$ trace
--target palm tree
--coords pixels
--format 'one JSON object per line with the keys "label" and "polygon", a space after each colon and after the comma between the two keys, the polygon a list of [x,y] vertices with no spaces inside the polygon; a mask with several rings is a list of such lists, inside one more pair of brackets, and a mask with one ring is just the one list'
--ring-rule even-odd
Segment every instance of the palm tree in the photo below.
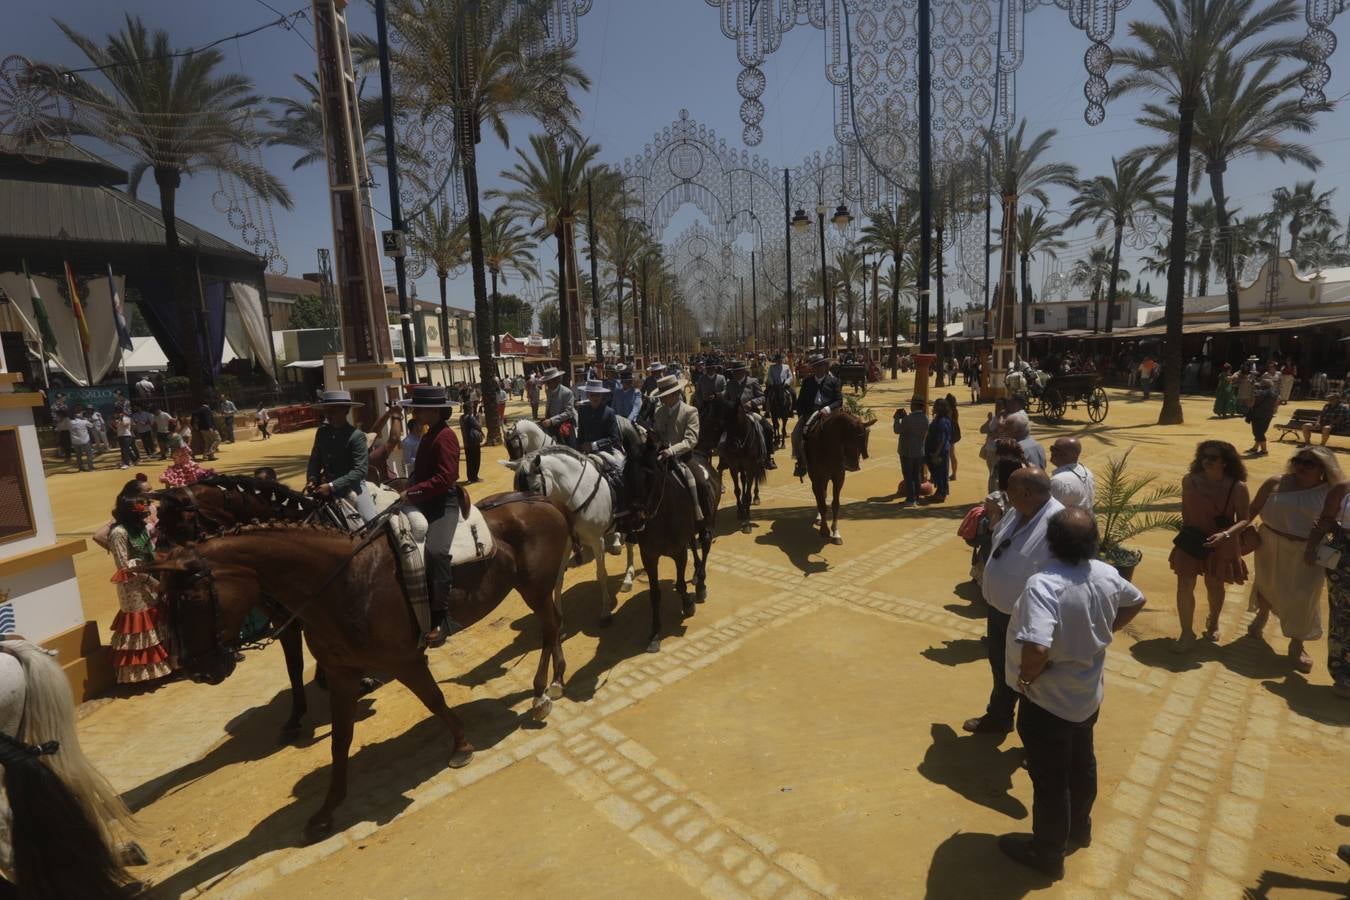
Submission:
{"label": "palm tree", "polygon": [[[1028,144],[1024,144],[1026,123],[1024,118],[1013,133],[1000,136],[991,131],[987,135],[991,157],[992,176],[1001,197],[1003,208],[1002,240],[1003,254],[1000,282],[1004,298],[1014,296],[1013,263],[1017,250],[1015,222],[1018,217],[1017,208],[1020,197],[1026,194],[1039,201],[1043,207],[1050,204],[1045,190],[1053,185],[1071,188],[1077,186],[1077,168],[1070,164],[1042,161],[1057,131],[1053,129],[1041,132]],[[1022,354],[1026,355],[1027,309],[1024,303],[1022,319],[1023,343]]]}
{"label": "palm tree", "polygon": [[[1069,274],[1070,284],[1089,289],[1093,310],[1093,332],[1097,331],[1103,286],[1112,284],[1113,279],[1116,286],[1129,281],[1130,273],[1119,266],[1119,257],[1108,251],[1106,247],[1100,245],[1090,248],[1087,258],[1076,260]],[[1108,290],[1108,304],[1113,303],[1116,296],[1116,290]],[[1108,306],[1108,330],[1113,317]]]}
{"label": "palm tree", "polygon": [[1301,237],[1299,243],[1299,253],[1295,260],[1300,270],[1308,272],[1320,272],[1323,268],[1330,267],[1350,266],[1350,248],[1345,235],[1334,235],[1330,226],[1308,229]]}
{"label": "palm tree", "polygon": [[[1231,211],[1228,207],[1224,179],[1229,163],[1249,155],[1259,159],[1273,157],[1281,162],[1294,162],[1314,170],[1322,163],[1307,145],[1285,140],[1284,133],[1309,134],[1314,128],[1312,111],[1303,109],[1298,96],[1300,71],[1277,77],[1278,59],[1271,58],[1260,61],[1248,77],[1249,64],[1238,64],[1225,52],[1206,76],[1194,120],[1193,155],[1209,178],[1218,229],[1214,260],[1225,276],[1230,327],[1240,325],[1236,256],[1223,250],[1236,239]],[[1177,128],[1176,110],[1155,104],[1145,104],[1143,122],[1153,128],[1175,136]],[[1175,139],[1160,147],[1144,148],[1137,152],[1150,155],[1175,154]],[[1199,185],[1200,168],[1192,175],[1192,191]]]}
{"label": "palm tree", "polygon": [[[111,93],[76,74],[60,74],[60,89],[69,97],[77,112],[65,126],[71,133],[93,136],[132,155],[136,161],[130,170],[129,189],[132,194],[147,171],[155,178],[164,228],[166,257],[177,297],[193,297],[197,292],[189,283],[180,253],[176,213],[176,195],[184,175],[213,171],[230,174],[260,197],[290,209],[291,196],[285,187],[272,173],[236,150],[258,146],[264,139],[254,127],[251,112],[263,103],[246,76],[217,72],[225,58],[219,50],[175,51],[165,30],[149,31],[141,19],[127,14],[124,29],[107,37],[103,45],[57,20],[57,26],[109,83]],[[194,404],[204,399],[204,373],[198,336],[205,331],[196,302],[180,302],[178,339]]]}
{"label": "palm tree", "polygon": [[1272,219],[1278,229],[1285,219],[1289,220],[1288,230],[1290,237],[1289,257],[1297,258],[1299,254],[1299,240],[1301,232],[1306,228],[1334,228],[1338,223],[1331,207],[1331,198],[1336,189],[1317,193],[1313,180],[1296,182],[1294,189],[1278,188],[1272,194]]}
{"label": "palm tree", "polygon": [[581,332],[580,280],[575,249],[575,221],[584,204],[586,179],[600,150],[599,146],[583,141],[560,148],[548,135],[530,135],[531,156],[519,148],[515,149],[518,160],[514,167],[501,173],[501,178],[516,187],[486,192],[489,198],[502,198],[515,214],[522,216],[536,226],[535,237],[553,237],[557,247],[558,268],[562,282],[565,302],[560,303],[560,358],[570,367],[572,354],[581,349],[572,347],[573,332]]}
{"label": "palm tree", "polygon": [[495,353],[500,354],[499,293],[499,280],[505,284],[507,271],[513,272],[526,281],[539,280],[539,275],[534,263],[535,242],[516,221],[510,209],[504,206],[498,206],[489,217],[484,217],[481,223],[484,262],[491,277],[491,326]]}
{"label": "palm tree", "polygon": [[[572,49],[546,49],[544,17],[521,13],[515,0],[392,0],[389,19],[400,37],[395,67],[400,73],[402,99],[425,116],[448,113],[454,122],[456,159],[460,164],[467,204],[471,266],[475,305],[475,339],[483,396],[487,396],[497,376],[492,337],[477,163],[477,145],[486,124],[505,146],[510,146],[507,116],[521,115],[540,121],[555,121],[570,131],[579,111],[567,91],[589,88],[589,78],[574,64]],[[496,406],[488,403],[486,421],[490,435],[499,429]]]}
{"label": "palm tree", "polygon": [[1193,245],[1193,260],[1191,266],[1192,279],[1198,278],[1198,292],[1193,281],[1190,292],[1192,296],[1207,296],[1210,271],[1213,265],[1214,238],[1217,226],[1216,207],[1212,199],[1198,203],[1191,203],[1189,212],[1190,224],[1190,239],[1187,245]]}
{"label": "palm tree", "polygon": [[1159,424],[1179,424],[1184,420],[1180,400],[1188,198],[1196,110],[1202,105],[1206,78],[1226,55],[1236,67],[1279,56],[1296,57],[1299,43],[1291,38],[1253,40],[1270,28],[1292,21],[1298,13],[1294,0],[1276,0],[1268,6],[1253,11],[1256,0],[1152,0],[1162,22],[1134,21],[1129,30],[1140,46],[1117,50],[1114,61],[1127,71],[1113,86],[1113,96],[1138,91],[1160,95],[1176,110],[1176,174],[1172,199],[1166,315],[1167,333],[1164,345],[1164,395]]}
{"label": "palm tree", "polygon": [[[898,206],[894,209],[888,208],[870,213],[867,221],[862,230],[862,240],[865,246],[878,253],[889,253],[892,260],[892,271],[903,270],[905,252],[917,235],[917,223],[915,219],[913,207]],[[899,299],[901,286],[900,279],[895,278],[888,281],[891,291],[892,379],[896,378],[898,373],[898,352],[896,344],[896,336],[899,331]]]}
{"label": "palm tree", "polygon": [[[834,273],[837,279],[836,290],[842,288],[845,294],[847,339],[847,348],[852,350],[854,342],[854,285],[860,283],[864,274],[862,255],[855,249],[844,249],[836,252]],[[865,283],[863,286],[864,298],[866,293]]]}
{"label": "palm tree", "polygon": [[[623,304],[624,284],[626,279],[630,281],[636,312],[638,300],[638,268],[644,255],[650,251],[645,227],[641,222],[623,217],[612,217],[605,221],[599,235],[600,249],[613,271],[616,281],[615,306],[619,346],[624,347],[624,308]],[[640,331],[634,329],[635,356]]]}
{"label": "palm tree", "polygon": [[451,358],[452,352],[449,340],[447,289],[447,280],[453,272],[469,262],[469,248],[467,223],[455,219],[448,204],[443,201],[428,207],[420,217],[411,221],[408,236],[409,249],[433,266],[438,280],[440,303],[439,317],[443,356],[447,359]]}
{"label": "palm tree", "polygon": [[[1112,174],[1097,176],[1081,185],[1079,195],[1072,200],[1073,212],[1066,227],[1072,227],[1084,221],[1096,221],[1096,238],[1101,239],[1109,226],[1113,229],[1113,243],[1110,259],[1111,272],[1103,279],[1107,285],[1107,313],[1105,331],[1109,334],[1113,329],[1113,314],[1119,280],[1121,249],[1125,226],[1136,215],[1163,211],[1161,196],[1167,180],[1160,172],[1166,160],[1160,157],[1147,164],[1136,155],[1122,159],[1112,158]],[[1097,328],[1098,308],[1094,294],[1094,332]]]}
{"label": "palm tree", "polygon": [[1040,252],[1052,259],[1056,257],[1056,251],[1068,247],[1067,243],[1061,239],[1066,226],[1049,223],[1045,207],[1033,211],[1032,206],[1024,206],[1015,222],[1014,241],[1020,262],[1022,309],[1021,321],[1023,347],[1027,347],[1029,322],[1029,307],[1033,300],[1030,279],[1030,262]]}

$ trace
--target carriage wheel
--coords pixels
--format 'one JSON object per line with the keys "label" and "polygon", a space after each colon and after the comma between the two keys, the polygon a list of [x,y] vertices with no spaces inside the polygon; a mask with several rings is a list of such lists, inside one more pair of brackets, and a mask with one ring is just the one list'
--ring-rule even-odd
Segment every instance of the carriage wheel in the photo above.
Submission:
{"label": "carriage wheel", "polygon": [[1066,410],[1066,402],[1057,390],[1052,388],[1046,390],[1042,396],[1041,413],[1048,421],[1055,422],[1063,418]]}
{"label": "carriage wheel", "polygon": [[1099,423],[1105,419],[1109,406],[1109,402],[1105,390],[1099,386],[1093,389],[1086,400],[1088,416],[1091,422]]}

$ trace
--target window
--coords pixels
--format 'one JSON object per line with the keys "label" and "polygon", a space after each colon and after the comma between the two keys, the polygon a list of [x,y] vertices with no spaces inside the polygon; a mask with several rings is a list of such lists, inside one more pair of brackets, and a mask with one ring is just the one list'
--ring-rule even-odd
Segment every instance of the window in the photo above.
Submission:
{"label": "window", "polygon": [[36,524],[29,495],[18,427],[11,426],[0,428],[0,543],[31,536],[36,533]]}
{"label": "window", "polygon": [[1068,328],[1073,329],[1083,329],[1087,328],[1088,320],[1088,307],[1072,307],[1068,309]]}
{"label": "window", "polygon": [[1045,322],[1045,310],[1042,308],[1035,308],[1033,311],[1033,320],[1035,325],[1043,325]]}

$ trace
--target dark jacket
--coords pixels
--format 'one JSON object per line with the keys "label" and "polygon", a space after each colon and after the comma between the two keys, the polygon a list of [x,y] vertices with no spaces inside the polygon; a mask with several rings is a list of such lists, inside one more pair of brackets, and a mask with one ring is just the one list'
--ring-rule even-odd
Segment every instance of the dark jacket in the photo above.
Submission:
{"label": "dark jacket", "polygon": [[407,493],[407,498],[428,516],[435,516],[444,511],[447,496],[453,491],[458,478],[460,446],[453,429],[445,422],[438,422],[427,431],[419,445]]}
{"label": "dark jacket", "polygon": [[588,402],[577,407],[578,428],[577,439],[579,445],[589,445],[606,439],[617,447],[620,443],[620,437],[617,417],[612,407],[607,404],[596,409]]}
{"label": "dark jacket", "polygon": [[366,435],[349,423],[335,429],[325,421],[318,427],[307,470],[308,481],[314,484],[331,483],[334,493],[341,494],[351,490],[359,490],[368,474],[368,448]]}
{"label": "dark jacket", "polygon": [[482,446],[482,427],[476,414],[466,412],[460,416],[460,426],[465,446]]}

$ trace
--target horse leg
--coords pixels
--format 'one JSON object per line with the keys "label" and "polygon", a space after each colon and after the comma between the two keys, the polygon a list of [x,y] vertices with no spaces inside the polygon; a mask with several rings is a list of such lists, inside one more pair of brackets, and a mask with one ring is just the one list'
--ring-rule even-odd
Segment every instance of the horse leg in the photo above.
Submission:
{"label": "horse leg", "polygon": [[842,544],[842,539],[839,534],[837,524],[840,501],[840,496],[843,480],[842,475],[839,479],[832,482],[832,517],[830,535],[831,542],[835,544]]}
{"label": "horse leg", "polygon": [[[522,593],[528,605],[540,620],[542,641],[539,661],[533,684],[535,697],[529,714],[537,721],[544,721],[552,710],[552,700],[562,695],[561,681],[565,664],[562,660],[561,647],[561,616],[559,608],[552,602],[551,596],[535,597]],[[548,678],[550,659],[555,667],[555,680],[549,685]]]}
{"label": "horse leg", "polygon": [[461,768],[470,762],[474,753],[474,748],[465,735],[461,721],[449,708],[442,692],[430,671],[425,656],[395,672],[395,677],[417,697],[429,711],[443,721],[450,729],[455,746],[447,765],[451,768]]}
{"label": "horse leg", "polygon": [[[689,595],[685,574],[689,551],[682,548],[674,557],[676,572],[676,589],[681,601],[682,614],[685,619],[695,614],[695,603]],[[692,547],[697,538],[690,542]]]}
{"label": "horse leg", "polygon": [[647,652],[652,653],[659,652],[661,627],[660,612],[661,599],[659,585],[659,555],[643,546],[641,550],[641,556],[644,569],[647,574],[652,615],[652,625]]}
{"label": "horse leg", "polygon": [[609,589],[605,556],[604,539],[603,534],[594,548],[596,567],[596,576],[599,587],[601,612],[599,621],[602,626],[612,624],[613,612],[616,602]]}
{"label": "horse leg", "polygon": [[297,624],[293,623],[283,629],[278,636],[278,640],[282,647],[287,671],[291,687],[292,705],[290,717],[282,726],[279,738],[279,743],[288,743],[298,739],[302,720],[307,711],[307,706],[303,678],[303,667],[304,663],[301,631]]}
{"label": "horse leg", "polygon": [[828,540],[831,535],[826,516],[825,482],[812,479],[812,486],[813,493],[816,501],[818,513],[814,523],[818,529],[821,537]]}
{"label": "horse leg", "polygon": [[626,593],[632,590],[635,575],[634,562],[634,547],[632,541],[626,542],[626,568],[623,582],[619,591]]}
{"label": "horse leg", "polygon": [[344,801],[346,796],[348,759],[352,738],[357,694],[361,674],[359,670],[344,668],[327,670],[330,693],[331,718],[331,768],[329,789],[321,807],[308,821],[303,832],[306,843],[313,843],[326,837],[332,832],[334,811]]}
{"label": "horse leg", "polygon": [[[562,638],[563,622],[560,599],[560,590],[550,593],[549,598],[557,617],[557,628],[554,640],[549,650],[553,660],[553,680],[548,689],[547,694],[550,699],[557,700],[563,695],[563,686],[566,667],[566,663],[563,651]],[[566,566],[564,561],[558,576],[558,584],[560,585],[565,574]]]}

